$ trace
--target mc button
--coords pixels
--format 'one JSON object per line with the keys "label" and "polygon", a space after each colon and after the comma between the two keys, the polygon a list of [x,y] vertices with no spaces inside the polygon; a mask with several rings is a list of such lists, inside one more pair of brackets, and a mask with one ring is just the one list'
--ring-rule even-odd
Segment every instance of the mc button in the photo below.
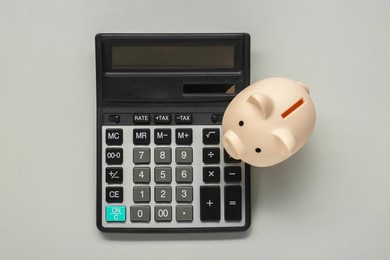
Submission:
{"label": "mc button", "polygon": [[122,145],[123,141],[123,130],[121,129],[106,129],[106,144],[109,145]]}

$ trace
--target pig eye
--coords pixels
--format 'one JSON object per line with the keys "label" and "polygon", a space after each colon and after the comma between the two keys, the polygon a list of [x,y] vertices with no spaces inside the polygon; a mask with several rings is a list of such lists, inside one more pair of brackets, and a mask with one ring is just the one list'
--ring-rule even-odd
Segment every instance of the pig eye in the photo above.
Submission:
{"label": "pig eye", "polygon": [[260,148],[256,148],[255,151],[256,153],[260,153],[261,151],[261,149]]}
{"label": "pig eye", "polygon": [[239,126],[241,126],[241,128],[244,124],[244,121],[240,120],[242,121],[239,121]]}

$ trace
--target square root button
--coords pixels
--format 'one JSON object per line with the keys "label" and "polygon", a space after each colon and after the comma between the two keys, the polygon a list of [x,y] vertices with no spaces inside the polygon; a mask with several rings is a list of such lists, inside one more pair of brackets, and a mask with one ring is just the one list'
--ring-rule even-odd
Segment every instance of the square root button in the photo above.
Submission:
{"label": "square root button", "polygon": [[109,222],[125,222],[126,220],[126,207],[124,206],[106,206],[106,221]]}

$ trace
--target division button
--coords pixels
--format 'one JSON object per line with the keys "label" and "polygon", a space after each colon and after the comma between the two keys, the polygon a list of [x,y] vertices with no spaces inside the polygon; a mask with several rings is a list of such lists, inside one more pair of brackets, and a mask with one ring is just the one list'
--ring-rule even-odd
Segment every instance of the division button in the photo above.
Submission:
{"label": "division button", "polygon": [[121,129],[106,129],[106,144],[109,145],[122,145],[123,141],[123,130]]}
{"label": "division button", "polygon": [[209,164],[218,163],[220,162],[220,148],[216,147],[211,147],[213,148],[203,148],[203,161],[205,164]]}
{"label": "division button", "polygon": [[226,186],[225,189],[225,220],[230,221],[240,221],[242,218],[241,194],[241,186]]}
{"label": "division button", "polygon": [[126,207],[124,206],[106,206],[106,222],[125,222],[126,220]]}
{"label": "division button", "polygon": [[179,205],[181,206],[176,206],[176,218],[177,222],[189,222],[193,221],[193,206],[191,205]]}
{"label": "division button", "polygon": [[171,122],[171,114],[155,114],[154,116],[154,120],[155,124],[170,124]]}
{"label": "division button", "polygon": [[106,202],[109,203],[119,203],[123,202],[123,187],[106,187]]}
{"label": "division button", "polygon": [[149,124],[150,122],[150,114],[134,114],[133,117],[133,123],[136,124]]}
{"label": "division button", "polygon": [[200,219],[203,221],[219,221],[220,219],[220,187],[218,186],[201,186],[200,189]]}
{"label": "division button", "polygon": [[192,114],[186,113],[182,113],[180,114],[176,114],[175,116],[175,120],[176,124],[191,124],[192,122]]}

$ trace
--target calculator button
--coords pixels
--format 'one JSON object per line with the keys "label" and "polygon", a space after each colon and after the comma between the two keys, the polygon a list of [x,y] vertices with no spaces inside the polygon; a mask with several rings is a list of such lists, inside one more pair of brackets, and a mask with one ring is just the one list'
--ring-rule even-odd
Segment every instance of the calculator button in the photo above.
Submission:
{"label": "calculator button", "polygon": [[133,151],[133,160],[134,164],[149,164],[150,162],[150,148],[134,148]]}
{"label": "calculator button", "polygon": [[241,161],[242,160],[237,160],[232,157],[228,154],[226,150],[224,150],[224,162],[227,163],[240,163]]}
{"label": "calculator button", "polygon": [[177,222],[191,222],[193,219],[193,206],[191,205],[180,205],[176,206],[176,218]]}
{"label": "calculator button", "polygon": [[219,144],[220,142],[220,130],[217,128],[212,128],[210,129],[203,129],[203,144]]}
{"label": "calculator button", "polygon": [[125,222],[126,220],[126,207],[124,206],[106,206],[106,221],[109,222]]}
{"label": "calculator button", "polygon": [[216,183],[220,182],[220,167],[203,167],[203,182],[208,183]]}
{"label": "calculator button", "polygon": [[180,166],[176,167],[176,182],[179,183],[192,183],[193,179],[193,168],[189,166]]}
{"label": "calculator button", "polygon": [[241,196],[241,186],[226,186],[225,189],[225,220],[230,221],[240,221],[242,217]]}
{"label": "calculator button", "polygon": [[133,129],[133,143],[136,145],[149,145],[150,143],[150,129]]}
{"label": "calculator button", "polygon": [[172,160],[171,159],[171,148],[167,147],[157,147],[159,148],[155,148],[154,153],[154,160],[156,164],[170,164]]}
{"label": "calculator button", "polygon": [[148,167],[136,167],[134,168],[133,169],[133,182],[136,183],[150,183],[150,168]]}
{"label": "calculator button", "polygon": [[171,183],[172,179],[172,169],[169,167],[156,167],[155,170],[154,174],[154,178],[156,183]]}
{"label": "calculator button", "polygon": [[184,113],[182,114],[176,114],[175,116],[175,120],[176,124],[191,124],[192,122],[192,114],[187,114],[189,113],[184,114]]}
{"label": "calculator button", "polygon": [[106,151],[106,163],[109,165],[113,165],[117,164],[119,165],[123,163],[123,149],[121,148],[107,148]]}
{"label": "calculator button", "polygon": [[119,203],[123,202],[123,187],[106,187],[106,202],[109,203]]}
{"label": "calculator button", "polygon": [[240,182],[241,180],[241,167],[239,166],[226,166],[224,169],[224,178],[225,182]]}
{"label": "calculator button", "polygon": [[177,186],[176,189],[176,201],[179,202],[192,202],[193,200],[193,187],[189,186]]}
{"label": "calculator button", "polygon": [[220,150],[218,147],[214,147],[212,148],[203,148],[203,162],[207,164],[215,163],[219,163],[220,161]]}
{"label": "calculator button", "polygon": [[150,202],[150,187],[148,186],[136,186],[134,187],[133,188],[133,201],[136,202]]}
{"label": "calculator button", "polygon": [[171,122],[171,115],[169,114],[155,114],[154,116],[154,120],[155,124],[170,124]]}
{"label": "calculator button", "polygon": [[155,213],[155,221],[158,222],[168,222],[172,221],[172,206],[163,206],[159,205],[154,207],[156,208],[154,209]]}
{"label": "calculator button", "polygon": [[179,128],[181,129],[176,129],[175,135],[176,137],[176,144],[181,145],[188,145],[192,144],[193,140],[193,134],[192,129],[185,129]]}
{"label": "calculator button", "polygon": [[155,189],[155,201],[158,202],[171,202],[172,200],[172,187],[168,186],[156,186]]}
{"label": "calculator button", "polygon": [[106,144],[109,145],[122,145],[123,141],[123,130],[121,129],[106,129]]}
{"label": "calculator button", "polygon": [[134,114],[133,117],[133,123],[136,124],[149,124],[150,122],[150,114]]}
{"label": "calculator button", "polygon": [[179,164],[191,164],[193,161],[193,151],[191,147],[180,147],[176,148],[176,163]]}
{"label": "calculator button", "polygon": [[150,206],[146,205],[141,205],[143,206],[131,206],[130,209],[130,220],[133,222],[150,222],[151,209]]}
{"label": "calculator button", "polygon": [[119,123],[120,121],[121,120],[120,115],[109,115],[108,119],[110,121],[108,122]]}
{"label": "calculator button", "polygon": [[109,167],[107,168],[106,169],[106,183],[109,184],[119,184],[123,182],[123,168],[116,167],[116,168]]}
{"label": "calculator button", "polygon": [[168,145],[171,144],[171,129],[155,129],[154,134],[154,140],[155,144],[159,145],[162,144]]}
{"label": "calculator button", "polygon": [[220,187],[218,186],[201,186],[200,189],[200,219],[203,221],[219,221],[220,219]]}

